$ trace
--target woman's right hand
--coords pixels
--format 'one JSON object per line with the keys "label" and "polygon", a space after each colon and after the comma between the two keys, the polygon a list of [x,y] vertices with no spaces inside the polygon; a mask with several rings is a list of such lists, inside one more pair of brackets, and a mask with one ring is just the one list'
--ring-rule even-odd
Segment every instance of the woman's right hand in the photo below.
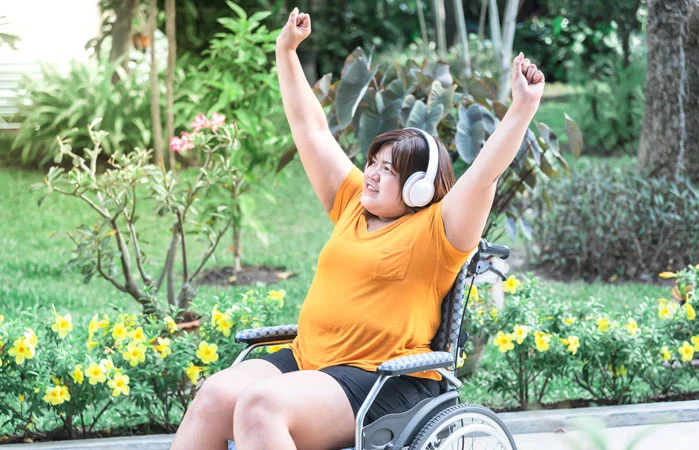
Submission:
{"label": "woman's right hand", "polygon": [[311,20],[309,15],[304,13],[299,13],[298,8],[295,7],[290,14],[289,18],[276,40],[276,48],[279,50],[289,49],[287,50],[296,50],[299,44],[311,34]]}

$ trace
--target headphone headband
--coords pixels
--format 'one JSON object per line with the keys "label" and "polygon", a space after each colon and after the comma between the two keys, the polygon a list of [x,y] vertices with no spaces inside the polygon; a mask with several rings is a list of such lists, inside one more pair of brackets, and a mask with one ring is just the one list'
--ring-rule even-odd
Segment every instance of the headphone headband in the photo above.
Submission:
{"label": "headphone headband", "polygon": [[429,155],[428,164],[427,168],[425,172],[425,179],[433,183],[436,176],[438,165],[438,153],[439,155],[438,147],[436,141],[432,135],[421,129],[413,127],[409,127],[404,130],[412,130],[418,132],[423,138],[426,142],[428,147]]}

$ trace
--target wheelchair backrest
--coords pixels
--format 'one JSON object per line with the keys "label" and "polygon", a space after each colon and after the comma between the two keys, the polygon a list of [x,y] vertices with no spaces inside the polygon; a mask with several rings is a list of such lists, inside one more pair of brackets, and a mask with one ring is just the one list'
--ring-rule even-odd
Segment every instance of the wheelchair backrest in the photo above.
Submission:
{"label": "wheelchair backrest", "polygon": [[[459,355],[456,354],[457,350],[461,323],[464,310],[464,304],[466,300],[467,276],[468,268],[471,261],[467,261],[460,270],[452,287],[443,300],[441,307],[441,322],[436,334],[432,341],[431,346],[432,350],[451,352],[455,362]],[[478,257],[477,253],[474,258]]]}

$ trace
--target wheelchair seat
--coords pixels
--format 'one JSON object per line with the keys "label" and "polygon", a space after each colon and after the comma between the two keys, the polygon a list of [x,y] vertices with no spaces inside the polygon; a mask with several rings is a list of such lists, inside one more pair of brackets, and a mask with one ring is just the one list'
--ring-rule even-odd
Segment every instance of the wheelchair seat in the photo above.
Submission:
{"label": "wheelchair seat", "polygon": [[[477,252],[461,269],[451,289],[443,300],[441,308],[441,323],[431,343],[432,352],[424,354],[407,356],[384,362],[377,369],[379,377],[357,413],[355,431],[355,446],[344,450],[410,450],[461,449],[516,450],[514,439],[504,423],[489,409],[479,405],[459,403],[458,390],[461,384],[456,375],[456,366],[468,336],[461,328],[463,312],[467,302],[467,282],[489,266],[485,258],[492,255],[506,258],[510,251],[505,247],[492,244],[482,239]],[[422,401],[407,411],[383,416],[368,425],[364,425],[366,414],[384,383],[392,377],[427,371],[436,369],[442,376],[439,395]],[[236,333],[236,342],[248,344],[235,361],[233,365],[245,360],[252,350],[259,347],[292,342],[297,333],[297,325],[278,326],[244,330]],[[229,450],[235,449],[235,444],[229,441]]]}

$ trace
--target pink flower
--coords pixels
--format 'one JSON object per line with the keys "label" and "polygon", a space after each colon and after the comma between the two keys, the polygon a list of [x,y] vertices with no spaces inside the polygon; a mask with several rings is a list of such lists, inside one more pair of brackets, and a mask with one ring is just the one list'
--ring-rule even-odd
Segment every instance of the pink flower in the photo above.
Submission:
{"label": "pink flower", "polygon": [[212,131],[216,132],[220,126],[224,125],[226,119],[224,115],[217,113],[213,113],[212,117],[210,122]]}
{"label": "pink flower", "polygon": [[180,152],[182,149],[182,141],[179,137],[173,136],[170,140],[170,149],[175,152]]}
{"label": "pink flower", "polygon": [[180,151],[185,151],[190,150],[194,148],[194,144],[191,139],[192,133],[185,132],[181,132],[181,146]]}
{"label": "pink flower", "polygon": [[195,133],[202,129],[211,127],[211,125],[209,121],[203,113],[200,113],[194,120],[191,124],[192,127]]}

